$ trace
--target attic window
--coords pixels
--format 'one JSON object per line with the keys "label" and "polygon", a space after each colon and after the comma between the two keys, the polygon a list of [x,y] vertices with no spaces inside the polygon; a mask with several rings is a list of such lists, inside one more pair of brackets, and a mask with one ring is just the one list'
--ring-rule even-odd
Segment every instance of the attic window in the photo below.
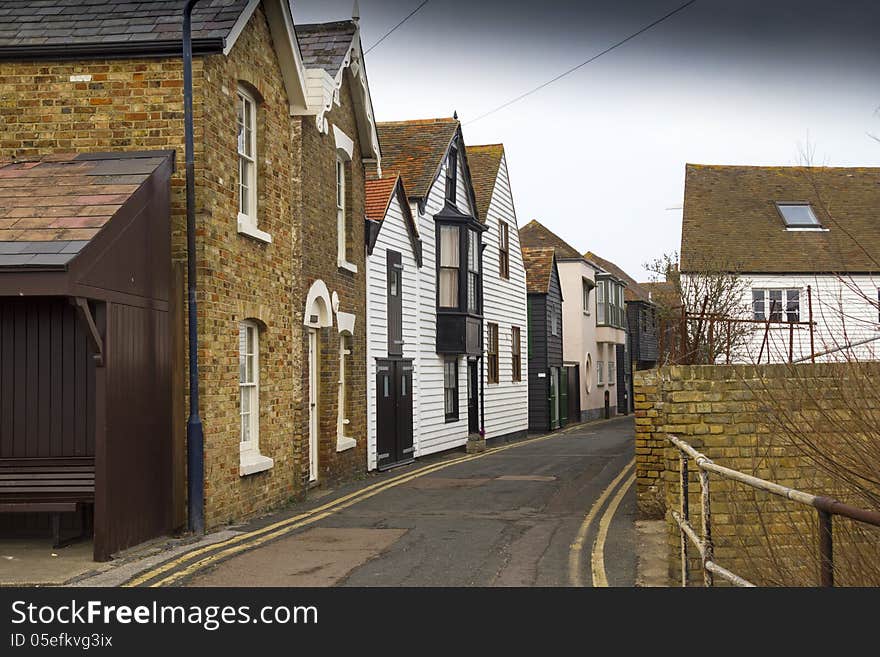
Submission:
{"label": "attic window", "polygon": [[777,207],[784,221],[787,229],[798,228],[821,229],[822,227],[809,203],[776,203]]}

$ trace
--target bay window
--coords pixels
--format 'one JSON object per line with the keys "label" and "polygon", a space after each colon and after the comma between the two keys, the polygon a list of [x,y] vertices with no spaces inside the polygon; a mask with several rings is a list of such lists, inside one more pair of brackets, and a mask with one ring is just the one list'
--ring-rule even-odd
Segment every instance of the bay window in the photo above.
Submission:
{"label": "bay window", "polygon": [[468,245],[467,249],[468,265],[467,294],[467,312],[474,314],[478,314],[479,310],[478,298],[480,262],[479,245],[479,240],[476,232],[468,229]]}
{"label": "bay window", "polygon": [[444,308],[457,308],[459,304],[459,272],[460,264],[459,227],[452,225],[440,225],[440,264],[439,287],[439,307]]}

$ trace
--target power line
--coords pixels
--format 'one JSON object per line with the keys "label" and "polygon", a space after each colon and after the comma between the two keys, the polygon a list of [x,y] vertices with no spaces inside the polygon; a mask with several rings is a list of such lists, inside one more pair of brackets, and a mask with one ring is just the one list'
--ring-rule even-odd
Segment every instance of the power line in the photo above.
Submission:
{"label": "power line", "polygon": [[429,2],[429,0],[425,0],[420,4],[398,23],[387,32],[376,42],[363,53],[366,54],[376,47],[413,16]]}
{"label": "power line", "polygon": [[656,26],[695,3],[698,0],[690,0],[687,2],[618,42],[609,47],[583,62],[571,68],[548,81],[485,113],[472,120],[465,123],[465,125],[471,124],[499,111],[537,92],[568,75],[576,71]]}

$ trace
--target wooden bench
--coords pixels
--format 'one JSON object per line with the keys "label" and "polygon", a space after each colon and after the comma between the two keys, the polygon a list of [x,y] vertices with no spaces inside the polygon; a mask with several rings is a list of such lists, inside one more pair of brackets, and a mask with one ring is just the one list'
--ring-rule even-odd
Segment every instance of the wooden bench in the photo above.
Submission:
{"label": "wooden bench", "polygon": [[[94,457],[57,457],[53,458],[0,458],[0,513],[34,513],[43,512],[52,514],[52,524],[54,547],[59,547],[84,537],[87,532],[86,506],[95,504],[95,470]],[[61,541],[60,513],[73,513],[81,511],[82,532],[80,536]]]}

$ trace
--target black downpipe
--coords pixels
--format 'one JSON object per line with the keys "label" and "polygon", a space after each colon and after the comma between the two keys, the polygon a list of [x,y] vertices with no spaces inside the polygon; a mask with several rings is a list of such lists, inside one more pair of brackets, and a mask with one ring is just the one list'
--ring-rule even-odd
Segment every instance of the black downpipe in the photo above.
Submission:
{"label": "black downpipe", "polygon": [[186,184],[187,258],[188,300],[188,330],[190,410],[187,426],[188,525],[191,532],[201,535],[204,531],[204,435],[199,409],[198,339],[196,285],[195,199],[194,180],[194,145],[191,13],[198,0],[187,0],[183,13],[183,64],[184,86]]}

